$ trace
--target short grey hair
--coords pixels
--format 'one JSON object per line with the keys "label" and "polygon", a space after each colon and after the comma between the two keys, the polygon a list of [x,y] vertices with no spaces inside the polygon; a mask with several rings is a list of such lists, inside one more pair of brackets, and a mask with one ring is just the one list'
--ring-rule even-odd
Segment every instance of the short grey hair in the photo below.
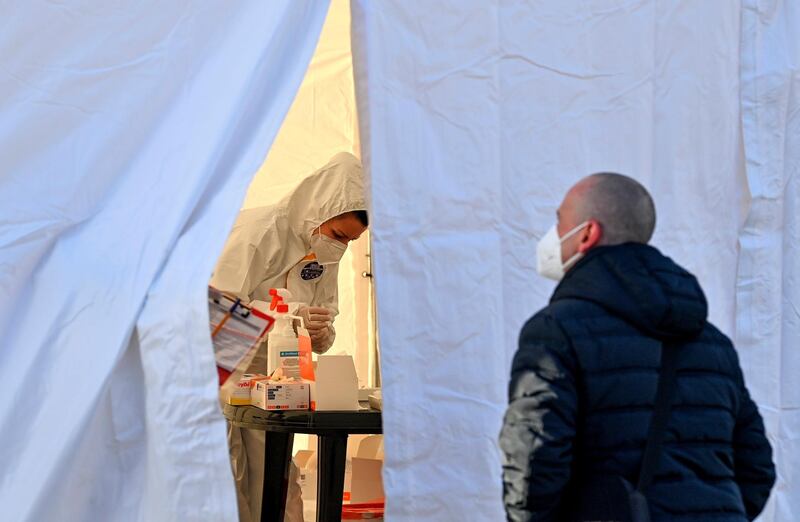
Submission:
{"label": "short grey hair", "polygon": [[629,177],[618,173],[602,172],[588,176],[590,184],[584,193],[579,206],[582,221],[594,219],[600,223],[603,233],[600,245],[614,245],[630,242],[646,244],[652,237],[656,223],[656,213],[653,199],[643,185]]}

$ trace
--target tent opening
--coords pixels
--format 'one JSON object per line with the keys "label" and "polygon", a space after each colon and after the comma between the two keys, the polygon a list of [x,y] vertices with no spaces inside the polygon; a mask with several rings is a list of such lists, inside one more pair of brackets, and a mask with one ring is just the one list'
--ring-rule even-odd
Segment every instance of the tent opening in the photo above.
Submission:
{"label": "tent opening", "polygon": [[[336,154],[345,152],[361,158],[351,47],[350,0],[332,0],[316,49],[302,83],[265,160],[254,176],[241,207],[242,211],[273,206],[294,190],[301,181],[322,167]],[[324,355],[352,355],[362,398],[370,388],[380,388],[380,364],[370,246],[370,237],[368,229],[357,240],[351,241],[338,265],[338,314],[335,319],[335,341]],[[314,520],[315,496],[316,437],[312,435],[296,435],[294,439],[293,459],[301,474],[305,520]],[[353,482],[352,456],[367,454],[381,465],[370,468],[370,477],[355,477],[360,482],[381,483],[382,449],[382,436],[351,435],[348,439],[347,464],[344,493],[345,504],[351,497],[351,486]],[[367,473],[359,468],[356,473]]]}

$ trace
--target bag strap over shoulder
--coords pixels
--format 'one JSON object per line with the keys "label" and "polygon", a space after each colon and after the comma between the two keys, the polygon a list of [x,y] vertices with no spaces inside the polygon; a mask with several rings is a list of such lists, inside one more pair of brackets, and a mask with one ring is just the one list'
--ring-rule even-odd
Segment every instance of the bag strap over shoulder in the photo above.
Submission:
{"label": "bag strap over shoulder", "polygon": [[680,348],[676,343],[662,343],[661,365],[654,410],[649,430],[638,479],[636,490],[643,491],[651,484],[662,450],[662,446],[670,413],[675,388],[677,361],[677,354]]}

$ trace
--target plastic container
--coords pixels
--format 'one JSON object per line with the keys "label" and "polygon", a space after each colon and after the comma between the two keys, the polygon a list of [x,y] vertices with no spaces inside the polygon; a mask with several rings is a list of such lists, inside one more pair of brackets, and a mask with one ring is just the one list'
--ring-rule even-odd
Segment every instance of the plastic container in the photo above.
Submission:
{"label": "plastic container", "polygon": [[289,308],[287,304],[282,303],[276,305],[275,314],[275,323],[273,328],[269,333],[267,347],[268,352],[267,363],[267,375],[272,375],[275,370],[280,366],[280,356],[281,352],[298,352],[298,339],[293,326],[293,317],[289,313]]}

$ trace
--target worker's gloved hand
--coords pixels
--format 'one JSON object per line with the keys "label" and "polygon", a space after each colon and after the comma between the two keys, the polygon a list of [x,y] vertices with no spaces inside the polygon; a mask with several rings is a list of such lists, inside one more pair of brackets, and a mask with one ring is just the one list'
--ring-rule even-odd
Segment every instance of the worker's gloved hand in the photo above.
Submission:
{"label": "worker's gloved hand", "polygon": [[312,342],[312,348],[315,352],[320,353],[326,351],[332,343],[332,328],[333,314],[329,309],[322,307],[303,307],[298,310],[297,315],[303,318],[304,323]]}
{"label": "worker's gloved hand", "polygon": [[328,350],[332,344],[332,328],[329,326],[314,333],[309,332],[312,344],[312,350],[317,353],[323,353]]}

